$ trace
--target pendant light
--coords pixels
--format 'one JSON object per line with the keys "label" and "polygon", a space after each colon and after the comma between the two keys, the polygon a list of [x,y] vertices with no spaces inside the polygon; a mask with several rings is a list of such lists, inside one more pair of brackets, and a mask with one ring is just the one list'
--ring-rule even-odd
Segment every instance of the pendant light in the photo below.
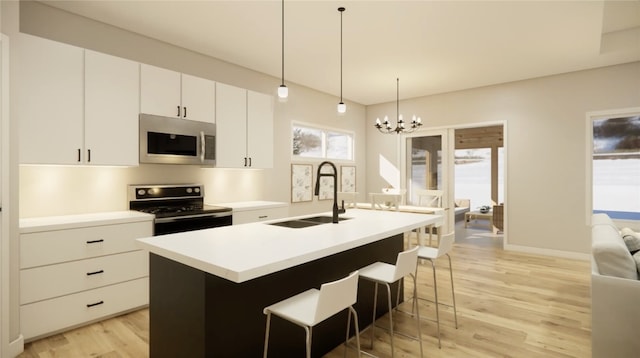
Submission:
{"label": "pendant light", "polygon": [[343,73],[342,66],[343,66],[342,53],[343,44],[342,35],[343,30],[342,29],[342,15],[345,10],[345,8],[343,7],[339,7],[338,10],[340,13],[340,101],[337,107],[338,114],[344,114],[346,111],[346,105],[343,101],[342,92],[342,84],[343,76],[342,71]]}
{"label": "pendant light", "polygon": [[278,96],[281,101],[286,101],[288,97],[288,89],[286,85],[284,83],[284,0],[282,0],[281,11],[282,9],[282,80],[281,84],[278,88]]}

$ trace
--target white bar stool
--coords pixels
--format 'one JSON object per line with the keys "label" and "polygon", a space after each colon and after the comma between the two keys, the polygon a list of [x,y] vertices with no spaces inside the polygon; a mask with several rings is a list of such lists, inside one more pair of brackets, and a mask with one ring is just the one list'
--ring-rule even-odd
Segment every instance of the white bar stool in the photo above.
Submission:
{"label": "white bar stool", "polygon": [[[394,342],[393,337],[394,335],[392,314],[391,291],[390,284],[394,283],[401,280],[406,276],[411,276],[414,282],[414,297],[417,293],[416,288],[416,275],[418,251],[420,247],[417,246],[413,248],[399,253],[397,259],[395,266],[387,263],[377,262],[367,266],[359,270],[359,274],[361,278],[375,282],[373,310],[373,321],[371,325],[371,348],[373,348],[375,321],[377,302],[378,284],[383,284],[387,287],[388,309],[390,328],[390,338],[392,357],[394,356]],[[421,336],[419,310],[417,306],[417,301],[413,301],[416,314],[416,318],[418,334],[417,338],[408,336],[408,338],[419,340],[421,358],[423,356],[423,352]],[[402,285],[399,283],[398,292]],[[398,296],[396,304],[398,304],[399,296],[399,291]]]}
{"label": "white bar stool", "polygon": [[[346,339],[348,340],[350,327],[351,313],[354,317],[357,348],[360,356],[360,344],[357,311],[352,306],[357,300],[358,271],[355,271],[345,278],[328,283],[322,284],[320,289],[311,289],[264,308],[263,313],[267,315],[265,339],[263,357],[267,358],[271,315],[276,315],[304,328],[306,332],[306,357],[311,358],[312,327],[347,308],[349,309]],[[345,355],[347,348],[345,343]]]}
{"label": "white bar stool", "polygon": [[[436,317],[438,340],[438,345],[441,349],[440,329],[439,312],[439,303],[438,298],[435,260],[445,255],[447,256],[449,262],[449,266],[453,304],[455,324],[455,328],[458,328],[456,304],[455,303],[455,297],[452,267],[451,260],[449,253],[452,249],[455,238],[455,232],[452,232],[440,237],[437,248],[420,246],[418,253],[418,258],[422,259],[429,260],[431,264],[433,273],[434,292],[436,313]],[[414,303],[416,302],[417,294],[414,298]],[[428,300],[422,298],[423,300],[428,301]]]}

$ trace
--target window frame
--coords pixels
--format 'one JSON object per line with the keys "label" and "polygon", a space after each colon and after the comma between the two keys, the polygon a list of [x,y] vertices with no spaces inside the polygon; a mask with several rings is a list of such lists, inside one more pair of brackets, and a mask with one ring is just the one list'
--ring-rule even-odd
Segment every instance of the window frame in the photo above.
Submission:
{"label": "window frame", "polygon": [[[586,112],[586,149],[585,172],[586,185],[585,186],[585,200],[586,204],[585,211],[585,220],[588,226],[591,226],[593,211],[593,154],[594,146],[593,127],[594,121],[612,118],[640,116],[640,107],[632,107],[630,108],[625,108],[600,111]],[[633,224],[639,221],[634,219],[630,220],[614,219],[617,222]]]}
{"label": "window frame", "polygon": [[[330,161],[340,163],[356,163],[356,135],[354,131],[338,128],[325,126],[299,121],[291,121],[290,134],[290,147],[291,151],[290,153],[292,162],[315,162]],[[301,127],[321,131],[322,135],[321,143],[322,149],[322,156],[318,157],[307,157],[293,154],[293,139],[294,141],[293,133],[295,127]],[[327,133],[336,133],[346,135],[351,138],[351,159],[327,158]]]}

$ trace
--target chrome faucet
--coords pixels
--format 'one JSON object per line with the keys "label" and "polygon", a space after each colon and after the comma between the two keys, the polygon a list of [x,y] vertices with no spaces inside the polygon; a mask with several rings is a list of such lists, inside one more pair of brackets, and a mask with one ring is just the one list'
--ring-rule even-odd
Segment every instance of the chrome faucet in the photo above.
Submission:
{"label": "chrome faucet", "polygon": [[[333,187],[334,191],[333,200],[333,212],[332,223],[337,224],[339,220],[338,218],[338,214],[346,212],[343,201],[341,210],[338,208],[337,201],[337,170],[336,166],[332,163],[328,161],[324,161],[318,166],[317,173],[317,179],[315,187],[314,195],[319,196],[320,182],[321,177],[326,176],[333,177]],[[333,173],[321,173],[321,170],[324,165],[330,165],[333,169]]]}

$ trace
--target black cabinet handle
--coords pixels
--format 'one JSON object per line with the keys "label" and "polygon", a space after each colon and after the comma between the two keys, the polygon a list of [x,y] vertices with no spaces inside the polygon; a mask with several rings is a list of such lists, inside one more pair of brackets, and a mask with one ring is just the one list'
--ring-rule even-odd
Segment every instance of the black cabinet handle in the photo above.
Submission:
{"label": "black cabinet handle", "polygon": [[183,110],[184,114],[184,118],[187,118],[187,107],[183,107],[184,111]]}
{"label": "black cabinet handle", "polygon": [[91,272],[87,272],[86,275],[89,276],[95,275],[98,274],[104,273],[104,270],[99,270],[97,271]]}
{"label": "black cabinet handle", "polygon": [[90,149],[86,150],[88,151],[88,162],[91,162],[91,151]]}
{"label": "black cabinet handle", "polygon": [[252,165],[252,159],[253,158],[249,157],[249,167],[253,166]]}
{"label": "black cabinet handle", "polygon": [[102,239],[98,239],[96,240],[91,240],[85,242],[88,244],[90,244],[103,242],[105,241]]}
{"label": "black cabinet handle", "polygon": [[262,215],[258,216],[259,219],[263,219],[268,218],[268,215]]}
{"label": "black cabinet handle", "polygon": [[244,160],[244,166],[247,167],[247,157],[245,157]]}
{"label": "black cabinet handle", "polygon": [[101,301],[95,303],[87,304],[87,308],[89,308],[103,304],[104,304],[104,301],[101,300]]}
{"label": "black cabinet handle", "polygon": [[177,112],[178,110],[177,115],[177,117],[181,117],[181,107],[179,106],[177,106]]}
{"label": "black cabinet handle", "polygon": [[78,148],[77,153],[77,159],[78,157],[77,161],[80,162],[81,162],[81,150],[82,149]]}

